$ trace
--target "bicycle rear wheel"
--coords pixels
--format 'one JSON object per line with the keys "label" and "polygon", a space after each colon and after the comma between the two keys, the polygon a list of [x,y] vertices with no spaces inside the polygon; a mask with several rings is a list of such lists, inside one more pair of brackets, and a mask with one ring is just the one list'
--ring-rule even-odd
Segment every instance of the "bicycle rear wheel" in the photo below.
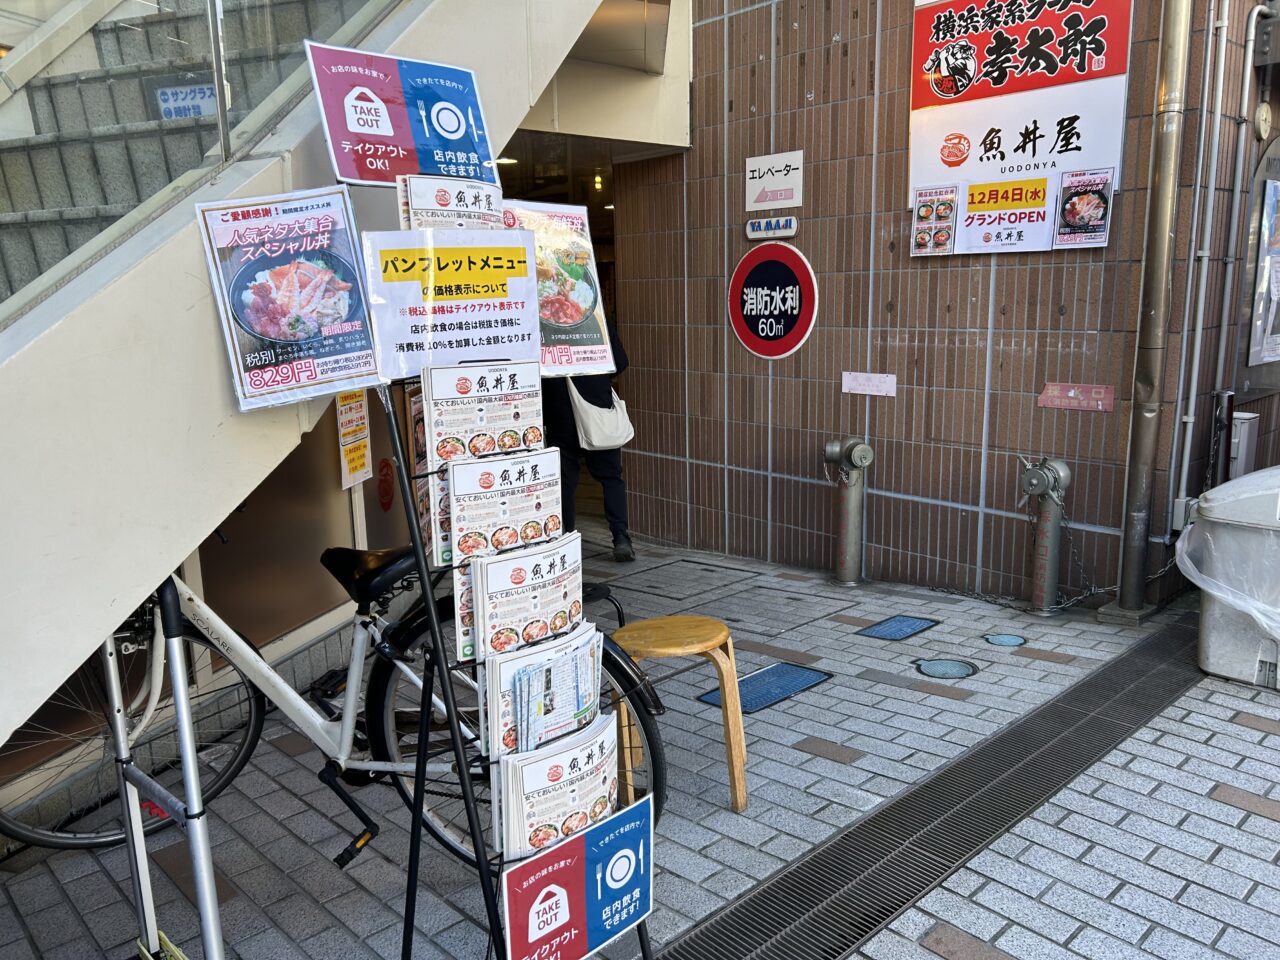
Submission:
{"label": "bicycle rear wheel", "polygon": [[[125,840],[100,657],[95,653],[30,720],[0,746],[0,833],[27,844],[62,849],[83,849],[113,846]],[[185,638],[191,683],[189,690],[204,801],[210,801],[227,786],[249,759],[261,733],[265,712],[264,695],[202,636],[188,632]],[[167,697],[132,746],[134,762],[181,797],[181,766],[176,733]],[[127,700],[147,680],[151,643],[143,643],[132,653],[119,656]],[[143,800],[143,828],[148,834],[172,823],[158,806]],[[140,704],[129,719],[131,728],[143,710]],[[165,689],[170,688],[165,664]]]}
{"label": "bicycle rear wheel", "polygon": [[[606,661],[601,676],[601,710],[614,712],[619,726],[621,753],[623,742],[630,744],[630,768],[620,771],[620,798],[633,801],[652,794],[656,819],[660,815],[666,794],[666,761],[656,722],[623,676]],[[366,713],[372,755],[378,760],[412,764],[417,751],[421,693],[421,661],[416,660],[411,669],[416,679],[385,660],[379,660],[371,673],[367,690]],[[476,862],[460,788],[449,728],[443,715],[436,710],[430,720],[423,823],[428,832],[448,850],[470,865]],[[491,841],[492,802],[489,767],[479,749],[477,736],[479,707],[475,683],[467,674],[455,673],[451,680],[468,748],[469,774],[487,839]],[[413,776],[409,773],[390,776],[406,805],[412,808]]]}

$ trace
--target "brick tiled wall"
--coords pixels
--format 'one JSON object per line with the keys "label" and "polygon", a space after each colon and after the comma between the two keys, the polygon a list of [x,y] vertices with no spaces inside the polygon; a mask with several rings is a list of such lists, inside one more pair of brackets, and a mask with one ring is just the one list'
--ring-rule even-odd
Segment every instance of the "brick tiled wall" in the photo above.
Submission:
{"label": "brick tiled wall", "polygon": [[[1066,503],[1079,565],[1063,550],[1066,588],[1116,583],[1152,126],[1160,4],[1135,3],[1123,189],[1115,196],[1111,244],[1104,250],[910,260],[907,165],[911,4],[898,0],[703,0],[694,3],[693,147],[688,153],[615,167],[618,318],[633,364],[622,383],[638,432],[625,458],[636,530],[677,543],[820,568],[834,564],[833,488],[824,475],[820,445],[837,435],[867,435],[876,451],[867,500],[868,573],[875,577],[1017,595],[1028,593],[1030,530],[1018,501],[1019,455],[1063,457],[1075,472]],[[746,249],[743,170],[746,156],[800,148],[805,151],[805,198],[796,243],[819,273],[818,327],[800,352],[773,364],[749,355],[728,332],[724,308],[726,279]],[[1207,4],[1197,2],[1186,128],[1164,412],[1152,528],[1162,534],[1190,237],[1190,204]],[[1118,405],[1111,414],[1041,410],[1035,401],[1047,380],[1115,385]],[[898,376],[897,398],[858,398],[840,393],[842,370],[889,372]],[[1231,163],[1220,164],[1219,223],[1226,221]],[[1229,77],[1237,75],[1240,51],[1233,33]],[[1201,403],[1197,436],[1206,435],[1208,402]],[[1234,124],[1227,120],[1221,148],[1228,158]],[[1208,298],[1214,304],[1220,278],[1215,265]],[[1209,392],[1213,371],[1204,369],[1199,390]],[[1169,555],[1153,549],[1153,570]],[[1216,339],[1211,310],[1208,351]]]}

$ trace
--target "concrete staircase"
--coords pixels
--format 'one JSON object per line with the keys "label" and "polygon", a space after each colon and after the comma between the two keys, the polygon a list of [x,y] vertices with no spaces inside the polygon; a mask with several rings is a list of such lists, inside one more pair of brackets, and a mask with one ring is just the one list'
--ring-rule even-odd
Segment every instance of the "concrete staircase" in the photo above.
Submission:
{"label": "concrete staircase", "polygon": [[[101,69],[37,78],[25,85],[35,131],[35,137],[0,141],[0,296],[3,300],[179,176],[205,162],[206,153],[218,143],[213,100],[201,100],[203,116],[165,118],[156,92],[161,88],[212,85],[210,40],[204,0],[167,0],[175,8],[144,16],[100,23],[92,31]],[[225,57],[234,124],[276,89],[289,74],[305,63],[303,39],[327,37],[367,0],[286,0],[265,6],[253,0],[229,1],[224,12]]]}
{"label": "concrete staircase", "polygon": [[[0,673],[6,684],[0,703],[0,742],[28,718],[119,622],[285,459],[324,413],[325,400],[238,413],[224,356],[225,347],[191,203],[258,196],[334,183],[315,103],[305,100],[277,117],[245,155],[128,235],[117,237],[88,264],[65,261],[35,283],[28,308],[0,319],[0,408],[17,412],[6,424],[6,470],[0,470],[0,503],[7,505],[0,563],[0,602],[13,628],[0,635]],[[0,249],[9,290],[90,238],[180,172],[201,163],[215,133],[209,119],[160,120],[150,113],[145,81],[202,66],[199,56],[175,61],[157,44],[172,35],[196,45],[194,7],[129,22],[165,25],[162,32],[111,25],[97,31],[98,48],[116,57],[79,76],[23,84],[40,124],[37,136],[0,145]],[[388,12],[361,45],[370,49],[468,66],[477,71],[490,139],[499,151],[540,98],[600,5],[600,0],[485,0],[483,17],[475,0],[407,0]],[[271,0],[273,36],[236,51],[245,72],[231,75],[234,108],[248,109],[254,83],[276,83],[292,57],[305,30],[321,31],[315,19],[299,26],[297,12],[368,10],[377,0]],[[366,229],[388,229],[396,223],[394,191],[358,188],[352,194],[357,222]],[[255,30],[243,0],[228,0],[227,20]],[[271,65],[256,63],[251,51],[272,50]]]}

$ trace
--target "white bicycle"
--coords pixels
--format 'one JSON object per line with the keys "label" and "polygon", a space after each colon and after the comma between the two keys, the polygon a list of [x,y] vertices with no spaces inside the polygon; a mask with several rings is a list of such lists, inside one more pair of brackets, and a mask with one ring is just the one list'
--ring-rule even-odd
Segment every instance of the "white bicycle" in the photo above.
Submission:
{"label": "white bicycle", "polygon": [[[377,826],[343,786],[389,777],[410,807],[426,655],[430,656],[428,618],[420,598],[401,618],[388,619],[393,598],[418,584],[413,552],[407,548],[379,551],[330,548],[320,560],[356,603],[350,660],[344,679],[331,692],[341,700],[337,708],[319,696],[315,706],[291,687],[253,648],[175,576],[185,624],[191,704],[204,800],[213,800],[246,765],[260,737],[269,699],[328,759],[319,776],[361,821],[363,829],[334,860],[343,867],[377,834]],[[28,844],[57,848],[105,848],[125,841],[100,657],[94,655],[40,711],[0,746],[0,832]],[[134,763],[170,788],[181,780],[177,733],[166,690],[165,644],[154,597],[116,632]],[[629,745],[619,773],[621,791],[633,799],[653,795],[656,817],[665,801],[667,768],[655,718],[664,709],[647,677],[620,647],[605,637],[600,706],[617,714],[621,742]],[[432,690],[423,824],[434,837],[464,861],[475,862],[455,758],[439,695]],[[457,664],[449,673],[468,754],[468,771],[479,808],[490,811],[488,759],[479,752],[477,690],[472,669]],[[144,801],[144,831],[157,830],[171,822],[158,806]],[[453,619],[452,597],[435,600],[442,623]]]}

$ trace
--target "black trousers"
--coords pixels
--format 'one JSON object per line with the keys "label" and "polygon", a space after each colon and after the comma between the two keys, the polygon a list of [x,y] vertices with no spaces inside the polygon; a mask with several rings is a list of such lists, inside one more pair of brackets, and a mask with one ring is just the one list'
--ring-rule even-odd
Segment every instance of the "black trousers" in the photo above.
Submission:
{"label": "black trousers", "polygon": [[560,444],[564,522],[566,530],[576,530],[576,508],[575,497],[583,461],[590,473],[602,486],[605,514],[611,533],[615,536],[628,531],[626,494],[622,476],[622,458],[620,449],[597,451],[582,450],[576,441],[576,435],[572,441]]}

